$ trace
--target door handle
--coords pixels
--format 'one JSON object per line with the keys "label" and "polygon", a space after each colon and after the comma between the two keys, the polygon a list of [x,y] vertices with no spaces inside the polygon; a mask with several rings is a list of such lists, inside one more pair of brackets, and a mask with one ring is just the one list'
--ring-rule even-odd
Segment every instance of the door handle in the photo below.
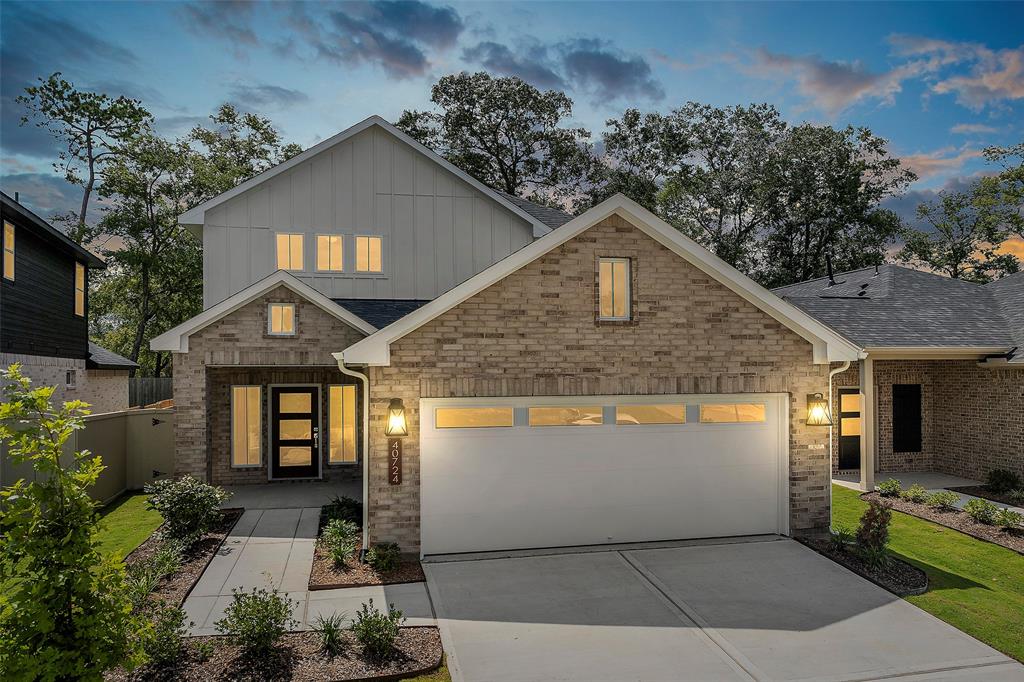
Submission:
{"label": "door handle", "polygon": [[314,447],[319,448],[319,427],[313,427],[313,439]]}

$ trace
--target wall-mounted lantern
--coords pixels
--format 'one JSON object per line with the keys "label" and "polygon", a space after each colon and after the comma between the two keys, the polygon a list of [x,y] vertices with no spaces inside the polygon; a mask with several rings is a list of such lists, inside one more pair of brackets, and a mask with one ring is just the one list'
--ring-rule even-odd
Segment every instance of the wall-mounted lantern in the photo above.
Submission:
{"label": "wall-mounted lantern", "polygon": [[807,394],[807,415],[806,424],[809,426],[829,426],[833,423],[831,418],[827,401],[821,393]]}
{"label": "wall-mounted lantern", "polygon": [[385,429],[385,434],[389,437],[398,438],[408,436],[408,430],[403,401],[399,398],[393,398],[390,402],[388,410],[388,417]]}

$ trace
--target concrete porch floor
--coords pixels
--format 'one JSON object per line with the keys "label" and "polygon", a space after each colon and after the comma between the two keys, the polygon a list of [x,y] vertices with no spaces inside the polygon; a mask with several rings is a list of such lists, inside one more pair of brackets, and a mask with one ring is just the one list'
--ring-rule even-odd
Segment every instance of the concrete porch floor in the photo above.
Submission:
{"label": "concrete porch floor", "polygon": [[262,509],[298,509],[325,506],[335,495],[348,497],[358,500],[362,500],[362,484],[360,479],[350,481],[333,482],[329,481],[275,481],[262,484],[231,486],[222,487],[233,495],[221,507],[226,508],[243,508],[247,510]]}
{"label": "concrete porch floor", "polygon": [[[931,493],[946,489],[961,487],[982,485],[981,481],[959,477],[937,472],[926,472],[878,472],[875,476],[876,485],[891,478],[899,480],[904,490],[915,484],[919,484]],[[859,490],[859,473],[855,472],[839,474],[832,479],[833,483],[852,489]],[[961,508],[975,496],[957,493],[961,497],[956,507]],[[1016,507],[997,503],[998,506],[1024,513],[1024,508]]]}

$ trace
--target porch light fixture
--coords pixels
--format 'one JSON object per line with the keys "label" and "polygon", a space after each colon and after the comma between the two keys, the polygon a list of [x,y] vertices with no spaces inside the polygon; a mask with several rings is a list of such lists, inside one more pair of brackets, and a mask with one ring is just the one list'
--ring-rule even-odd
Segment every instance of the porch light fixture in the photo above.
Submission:
{"label": "porch light fixture", "polygon": [[385,435],[389,437],[404,437],[408,435],[408,430],[404,407],[402,399],[398,398],[393,398],[390,402],[388,410],[388,417],[385,429]]}
{"label": "porch light fixture", "polygon": [[807,394],[807,417],[806,424],[809,426],[829,426],[833,424],[829,411],[828,404],[821,393]]}

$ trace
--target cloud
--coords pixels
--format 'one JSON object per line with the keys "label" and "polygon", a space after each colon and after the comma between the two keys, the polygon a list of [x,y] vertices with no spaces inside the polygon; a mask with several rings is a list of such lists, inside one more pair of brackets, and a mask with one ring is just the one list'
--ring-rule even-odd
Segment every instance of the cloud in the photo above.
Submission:
{"label": "cloud", "polygon": [[663,87],[653,76],[650,64],[639,55],[626,55],[605,40],[582,38],[566,42],[559,45],[563,67],[567,80],[580,89],[589,91],[601,99],[644,97],[653,100],[662,100],[665,95]]}
{"label": "cloud", "polygon": [[821,109],[831,115],[836,115],[859,101],[874,99],[892,105],[896,96],[902,89],[902,81],[921,72],[920,65],[910,63],[885,72],[877,73],[870,72],[858,62],[836,62],[828,61],[817,55],[795,56],[772,52],[764,48],[760,48],[753,52],[753,64],[746,69],[752,74],[787,80],[795,80],[800,93],[811,100]]}
{"label": "cloud", "polygon": [[[19,201],[42,218],[50,220],[54,217],[80,208],[82,193],[81,188],[71,184],[58,175],[51,173],[13,173],[0,176],[0,183],[4,192],[13,197],[15,192],[19,192]],[[90,216],[95,217],[97,212],[90,210]]]}
{"label": "cloud", "polygon": [[407,0],[400,2],[367,3],[363,2],[345,4],[322,16],[316,6],[307,13],[308,6],[297,3],[291,6],[287,21],[301,36],[301,40],[290,39],[275,45],[275,52],[299,57],[310,49],[314,57],[345,65],[373,63],[382,67],[389,76],[400,79],[425,75],[431,64],[427,51],[443,49],[453,46],[464,29],[464,23],[456,11],[449,7],[436,7],[417,0]]}
{"label": "cloud", "polygon": [[549,57],[547,48],[536,43],[515,54],[508,46],[490,41],[484,41],[463,51],[463,59],[480,64],[493,73],[504,76],[517,76],[539,88],[551,88],[562,89],[566,88],[565,81],[556,72],[557,65],[552,63]]}
{"label": "cloud", "polygon": [[888,198],[881,203],[881,207],[891,210],[901,217],[905,223],[919,227],[926,226],[916,218],[916,209],[920,204],[935,201],[941,192],[953,193],[969,191],[973,183],[977,180],[978,176],[955,176],[948,179],[939,188],[921,189],[913,189],[900,196]]}
{"label": "cloud", "polygon": [[915,172],[921,180],[960,169],[968,160],[981,157],[982,153],[977,149],[964,149],[956,153],[951,153],[957,151],[949,148],[944,148],[932,152],[904,155],[900,156],[901,163]]}
{"label": "cloud", "polygon": [[299,104],[310,102],[310,97],[304,92],[297,90],[269,84],[248,84],[236,83],[230,89],[230,96],[233,101],[245,108],[265,107],[270,108],[285,108]]}
{"label": "cloud", "polygon": [[[27,111],[15,98],[23,94],[26,87],[36,84],[36,79],[69,66],[78,69],[89,66],[136,65],[138,60],[133,52],[109,42],[75,23],[39,10],[40,5],[5,3],[0,28],[0,141],[5,155],[18,154],[39,158],[55,158],[60,146],[47,132],[31,124],[20,126],[20,118]],[[65,77],[72,81],[73,74],[65,73]]]}
{"label": "cloud", "polygon": [[994,127],[982,124],[970,124],[964,123],[962,124],[957,124],[950,128],[950,132],[956,134],[996,133],[1000,130]]}
{"label": "cloud", "polygon": [[168,137],[173,137],[182,135],[190,130],[197,125],[208,124],[210,119],[205,116],[182,114],[183,115],[161,116],[156,116],[154,124],[154,128],[158,134]]}
{"label": "cloud", "polygon": [[240,46],[255,47],[261,43],[252,25],[255,3],[250,0],[220,0],[216,2],[190,2],[181,7],[186,27],[198,35],[215,38],[230,44],[237,53]]}

